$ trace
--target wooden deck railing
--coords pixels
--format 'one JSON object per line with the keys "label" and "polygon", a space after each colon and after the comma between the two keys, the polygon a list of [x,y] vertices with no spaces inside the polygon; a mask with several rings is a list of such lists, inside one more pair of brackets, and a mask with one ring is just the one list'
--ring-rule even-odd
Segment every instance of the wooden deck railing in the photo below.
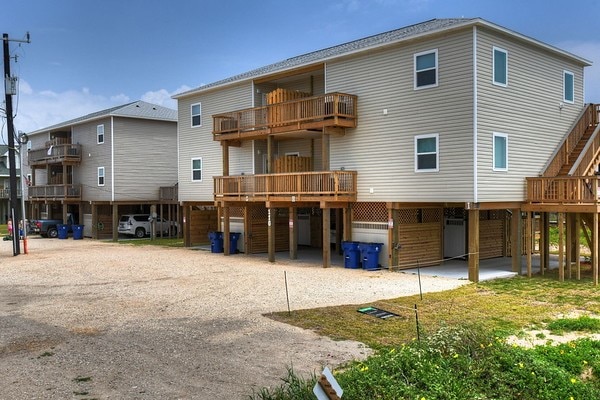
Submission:
{"label": "wooden deck railing", "polygon": [[81,185],[73,185],[67,184],[65,185],[52,185],[32,186],[28,187],[28,199],[65,199],[74,200],[81,199]]}
{"label": "wooden deck railing", "polygon": [[[10,189],[6,188],[7,189],[0,189],[0,199],[9,199],[10,197]],[[17,197],[21,198],[21,189],[19,188],[17,188]]]}
{"label": "wooden deck railing", "polygon": [[214,177],[214,192],[216,200],[224,199],[232,201],[265,201],[272,197],[287,198],[291,201],[315,201],[315,199],[331,201],[356,201],[357,171],[320,171],[318,172],[307,172],[276,174],[229,176]]}
{"label": "wooden deck railing", "polygon": [[[569,175],[576,176],[581,176],[594,174],[597,161],[600,154],[600,125],[598,125],[598,119],[595,120],[596,128],[592,135],[576,161]],[[600,111],[600,105],[595,105],[596,109],[596,117]]]}
{"label": "wooden deck railing", "polygon": [[533,203],[572,204],[598,204],[598,187],[599,181],[597,176],[581,176],[577,177],[539,177],[527,178],[527,201]]}
{"label": "wooden deck railing", "polygon": [[[569,156],[580,140],[590,125],[597,125],[599,119],[600,105],[588,104],[586,108],[582,112],[579,118],[561,144],[558,148],[551,160],[546,166],[542,176],[547,177],[552,177],[558,175],[561,167],[569,162]],[[573,155],[576,157],[579,155]]]}
{"label": "wooden deck railing", "polygon": [[81,161],[82,148],[80,144],[59,144],[57,145],[51,145],[47,148],[31,150],[28,153],[28,164],[30,165],[65,162],[71,162],[76,163]]}
{"label": "wooden deck railing", "polygon": [[340,93],[330,93],[318,96],[307,97],[260,107],[245,109],[221,114],[213,115],[213,133],[215,140],[222,140],[222,135],[233,134],[250,133],[258,131],[266,131],[266,135],[274,130],[282,132],[287,130],[314,129],[326,126],[355,127],[357,116],[357,96]]}

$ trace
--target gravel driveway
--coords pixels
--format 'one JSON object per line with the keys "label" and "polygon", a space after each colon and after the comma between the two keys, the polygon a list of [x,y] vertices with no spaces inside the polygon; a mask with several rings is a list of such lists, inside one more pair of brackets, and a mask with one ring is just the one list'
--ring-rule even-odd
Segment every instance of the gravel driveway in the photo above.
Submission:
{"label": "gravel driveway", "polygon": [[[319,372],[324,365],[334,366],[351,359],[365,357],[370,350],[358,342],[333,341],[310,332],[270,320],[261,314],[287,309],[283,271],[287,273],[291,309],[296,309],[345,304],[357,304],[418,293],[418,281],[414,275],[384,271],[373,272],[340,268],[325,268],[283,260],[270,264],[264,258],[235,255],[228,257],[203,251],[154,247],[137,247],[87,240],[63,240],[32,237],[29,241],[29,254],[13,257],[11,242],[2,242],[0,250],[0,399],[241,399],[252,393],[253,388],[278,384],[290,365],[299,373]],[[467,281],[422,276],[423,291],[447,290],[462,285]]]}

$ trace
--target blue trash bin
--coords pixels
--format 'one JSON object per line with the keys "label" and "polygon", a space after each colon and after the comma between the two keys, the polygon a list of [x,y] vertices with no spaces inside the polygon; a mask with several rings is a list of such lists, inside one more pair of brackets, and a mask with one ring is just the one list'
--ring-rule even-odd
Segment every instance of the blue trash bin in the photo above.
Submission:
{"label": "blue trash bin", "polygon": [[78,240],[83,239],[83,231],[84,225],[72,225],[73,234],[73,238],[74,240]]}
{"label": "blue trash bin", "polygon": [[222,253],[224,252],[223,243],[223,232],[217,231],[213,231],[215,232],[209,232],[209,238],[211,242],[211,253]]}
{"label": "blue trash bin", "polygon": [[360,258],[359,242],[349,241],[342,241],[342,249],[344,253],[344,268],[360,268],[361,256]]}
{"label": "blue trash bin", "polygon": [[237,247],[238,241],[241,235],[241,233],[239,232],[230,232],[230,254],[235,254],[238,252]]}
{"label": "blue trash bin", "polygon": [[361,250],[361,256],[363,269],[368,270],[375,270],[379,269],[379,254],[382,248],[383,243],[360,243],[359,247]]}
{"label": "blue trash bin", "polygon": [[58,235],[58,239],[67,239],[68,235],[68,225],[62,224],[58,224],[57,227]]}

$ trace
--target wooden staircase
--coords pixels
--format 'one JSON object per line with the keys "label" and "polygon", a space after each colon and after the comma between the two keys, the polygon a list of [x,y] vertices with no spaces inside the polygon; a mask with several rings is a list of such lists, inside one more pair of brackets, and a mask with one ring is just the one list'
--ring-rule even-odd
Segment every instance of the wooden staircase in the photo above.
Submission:
{"label": "wooden staircase", "polygon": [[557,176],[568,176],[570,171],[581,154],[592,135],[597,125],[590,125],[586,130],[568,156],[566,162],[563,164],[558,173]]}

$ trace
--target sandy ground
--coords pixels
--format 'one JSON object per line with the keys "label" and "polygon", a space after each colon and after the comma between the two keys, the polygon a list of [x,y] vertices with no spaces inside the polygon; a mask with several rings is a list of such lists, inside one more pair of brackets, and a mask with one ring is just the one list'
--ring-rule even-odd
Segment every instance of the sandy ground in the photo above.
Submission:
{"label": "sandy ground", "polygon": [[[334,341],[307,331],[270,320],[263,313],[287,310],[284,271],[287,277],[291,310],[345,304],[364,304],[375,300],[415,294],[419,290],[417,276],[395,272],[328,268],[282,260],[272,264],[262,257],[226,256],[197,250],[131,246],[87,240],[33,238],[29,239],[29,253],[13,257],[10,241],[0,245],[0,399],[243,399],[260,387],[278,385],[290,366],[300,373],[320,372],[323,366],[334,366],[369,355],[371,350],[358,342]],[[421,277],[424,292],[455,288],[469,282],[439,277]]]}

